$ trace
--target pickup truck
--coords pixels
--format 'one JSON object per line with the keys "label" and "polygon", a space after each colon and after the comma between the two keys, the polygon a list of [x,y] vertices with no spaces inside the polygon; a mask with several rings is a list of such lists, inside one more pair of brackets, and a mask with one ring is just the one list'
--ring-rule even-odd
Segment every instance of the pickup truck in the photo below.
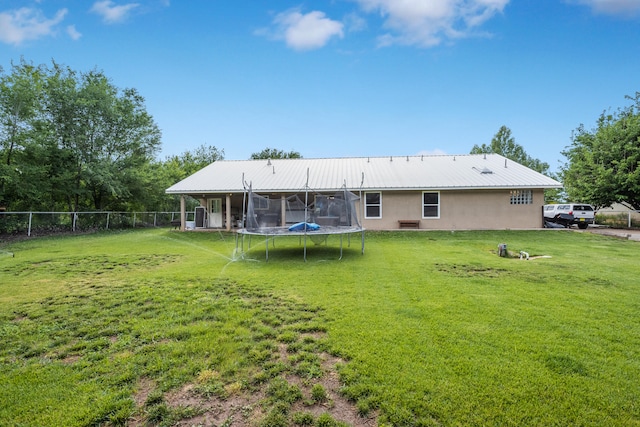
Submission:
{"label": "pickup truck", "polygon": [[589,224],[594,224],[595,220],[595,213],[593,208],[591,205],[582,203],[565,203],[563,204],[549,204],[544,206],[543,211],[544,221],[569,227],[575,223],[580,229],[586,229]]}

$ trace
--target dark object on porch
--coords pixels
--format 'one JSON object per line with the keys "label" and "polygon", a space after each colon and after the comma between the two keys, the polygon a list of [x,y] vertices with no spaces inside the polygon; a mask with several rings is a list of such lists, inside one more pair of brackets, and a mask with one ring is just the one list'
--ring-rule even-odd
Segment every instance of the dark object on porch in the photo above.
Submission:
{"label": "dark object on porch", "polygon": [[181,225],[181,220],[179,219],[175,219],[170,221],[171,226],[175,227],[174,228],[174,229],[178,229]]}
{"label": "dark object on porch", "polygon": [[418,220],[398,220],[399,228],[412,228],[419,229],[420,221]]}

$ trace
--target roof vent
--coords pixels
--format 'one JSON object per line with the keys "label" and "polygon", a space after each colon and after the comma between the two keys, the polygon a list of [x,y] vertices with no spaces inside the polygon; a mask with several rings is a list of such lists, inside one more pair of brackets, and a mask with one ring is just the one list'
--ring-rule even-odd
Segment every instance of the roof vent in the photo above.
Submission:
{"label": "roof vent", "polygon": [[269,166],[271,166],[271,160],[269,157],[267,164]]}

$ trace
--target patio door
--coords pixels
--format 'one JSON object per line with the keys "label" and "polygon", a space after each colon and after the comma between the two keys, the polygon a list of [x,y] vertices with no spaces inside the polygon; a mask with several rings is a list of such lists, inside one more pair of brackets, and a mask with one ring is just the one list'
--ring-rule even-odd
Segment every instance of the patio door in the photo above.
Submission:
{"label": "patio door", "polygon": [[208,199],[207,203],[208,205],[208,214],[209,222],[208,226],[211,228],[219,228],[223,226],[222,219],[222,198],[217,198],[215,199]]}

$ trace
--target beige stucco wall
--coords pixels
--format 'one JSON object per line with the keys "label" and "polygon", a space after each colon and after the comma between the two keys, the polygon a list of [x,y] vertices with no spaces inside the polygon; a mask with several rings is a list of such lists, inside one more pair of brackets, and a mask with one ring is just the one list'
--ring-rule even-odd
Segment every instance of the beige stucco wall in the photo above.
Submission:
{"label": "beige stucco wall", "polygon": [[[544,203],[544,194],[543,189],[533,190],[533,204],[525,205],[510,205],[510,190],[440,191],[440,218],[422,219],[422,191],[382,192],[382,219],[366,219],[361,215],[364,228],[371,230],[387,230],[399,228],[398,220],[420,220],[420,229],[440,229],[444,230],[467,229],[517,229],[542,228],[542,207]],[[359,208],[363,209],[364,197]]]}

